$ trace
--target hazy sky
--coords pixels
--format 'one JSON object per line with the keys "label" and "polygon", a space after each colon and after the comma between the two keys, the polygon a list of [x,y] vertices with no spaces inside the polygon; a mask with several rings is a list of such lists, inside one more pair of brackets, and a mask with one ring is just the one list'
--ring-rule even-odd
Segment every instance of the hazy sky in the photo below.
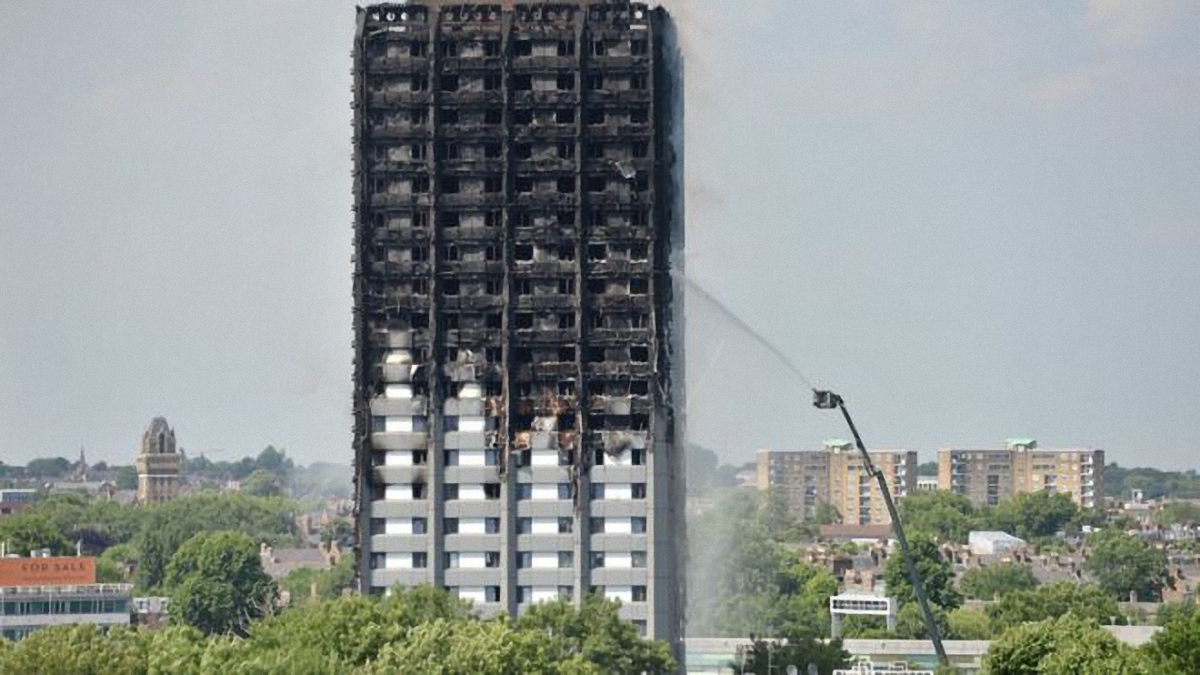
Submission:
{"label": "hazy sky", "polygon": [[[870,444],[930,451],[944,445],[994,446],[1015,435],[1037,437],[1043,445],[1098,445],[1120,463],[1195,467],[1200,455],[1200,5],[1185,2],[923,3],[696,0],[676,4],[688,34],[688,273],[774,342],[817,383],[835,386],[847,397]],[[10,463],[87,448],[90,460],[130,461],[149,418],[166,414],[188,450],[233,459],[273,442],[303,461],[350,461],[350,57],[354,14],[352,2],[9,2],[0,4],[0,459]],[[739,462],[759,447],[808,448],[845,431],[835,417],[812,410],[803,385],[704,301],[691,295],[689,309],[690,434]]]}

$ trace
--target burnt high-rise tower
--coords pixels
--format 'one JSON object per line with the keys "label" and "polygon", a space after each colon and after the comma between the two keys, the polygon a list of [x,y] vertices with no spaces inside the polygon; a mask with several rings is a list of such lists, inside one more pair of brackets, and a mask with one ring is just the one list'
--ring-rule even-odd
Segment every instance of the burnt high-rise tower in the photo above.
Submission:
{"label": "burnt high-rise tower", "polygon": [[355,445],[360,574],[363,591],[380,593],[395,584],[437,584],[473,601],[485,613],[518,613],[535,602],[596,592],[623,601],[622,613],[654,638],[676,640],[681,634],[684,568],[682,315],[682,117],[681,65],[670,19],[662,8],[616,0],[468,3],[431,0],[361,8],[355,45]]}

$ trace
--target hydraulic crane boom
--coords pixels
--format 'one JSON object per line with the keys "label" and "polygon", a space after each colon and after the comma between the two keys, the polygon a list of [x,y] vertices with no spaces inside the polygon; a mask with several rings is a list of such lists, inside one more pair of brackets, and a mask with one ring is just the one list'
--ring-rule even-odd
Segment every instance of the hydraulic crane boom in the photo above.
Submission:
{"label": "hydraulic crane boom", "polygon": [[925,623],[940,663],[948,666],[948,659],[933,615],[927,597],[923,581],[912,557],[900,518],[883,473],[875,467],[842,398],[833,391],[814,390],[814,406],[819,409],[837,409],[841,411],[850,429],[867,471],[876,478],[892,522],[892,526],[901,550],[901,555],[924,617]]}

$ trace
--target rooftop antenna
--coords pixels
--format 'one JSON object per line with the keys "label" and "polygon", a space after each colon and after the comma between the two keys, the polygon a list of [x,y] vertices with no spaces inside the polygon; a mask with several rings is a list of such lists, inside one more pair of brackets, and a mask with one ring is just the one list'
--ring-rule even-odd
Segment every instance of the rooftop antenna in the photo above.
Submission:
{"label": "rooftop antenna", "polygon": [[942,642],[940,634],[929,604],[923,581],[912,557],[897,509],[891,495],[883,472],[875,467],[856,427],[841,396],[829,390],[818,390],[813,388],[813,403],[816,408],[824,410],[840,410],[853,436],[856,446],[861,454],[866,471],[875,477],[877,481],[892,521],[892,527],[900,547],[903,560],[924,617],[925,623],[940,663],[944,665],[950,665]]}

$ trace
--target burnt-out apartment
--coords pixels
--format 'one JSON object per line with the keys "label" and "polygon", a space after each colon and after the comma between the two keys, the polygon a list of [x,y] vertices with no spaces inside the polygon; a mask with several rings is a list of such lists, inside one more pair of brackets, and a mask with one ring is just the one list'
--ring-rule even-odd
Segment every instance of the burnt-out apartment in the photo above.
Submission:
{"label": "burnt-out apartment", "polygon": [[435,584],[472,601],[482,614],[518,613],[535,603],[596,593],[622,601],[622,613],[651,637],[676,641],[682,632],[684,554],[683,359],[682,67],[671,21],[665,10],[642,3],[607,1],[465,3],[429,0],[360,8],[354,52],[355,249],[355,451],[359,572],[364,592],[385,593],[396,584]]}

